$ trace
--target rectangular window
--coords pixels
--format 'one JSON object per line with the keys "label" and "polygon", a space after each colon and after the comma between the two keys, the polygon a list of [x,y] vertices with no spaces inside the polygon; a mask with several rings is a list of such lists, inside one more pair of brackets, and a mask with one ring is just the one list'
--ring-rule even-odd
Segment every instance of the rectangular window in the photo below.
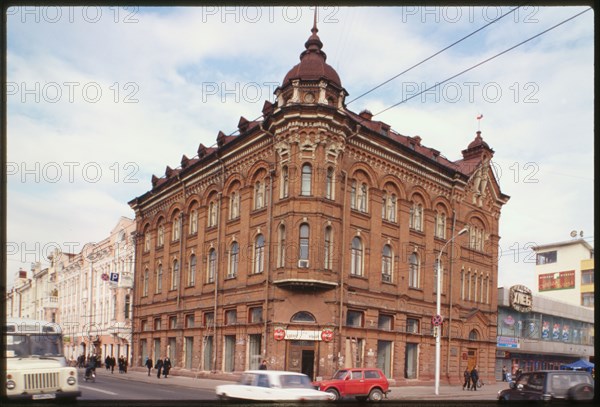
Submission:
{"label": "rectangular window", "polygon": [[185,324],[186,328],[193,328],[194,326],[194,320],[195,322],[194,314],[189,314],[185,316]]}
{"label": "rectangular window", "polygon": [[203,352],[203,369],[207,371],[213,370],[212,369],[212,363],[211,363],[213,351],[213,336],[205,336],[203,340],[204,349]]}
{"label": "rectangular window", "polygon": [[185,340],[185,350],[184,348],[185,356],[185,368],[188,369],[192,369],[193,367],[193,350],[194,338],[192,337],[186,337]]}
{"label": "rectangular window", "polygon": [[261,363],[262,356],[261,353],[261,344],[262,334],[253,334],[248,336],[248,345],[249,369],[252,370],[258,369]]}
{"label": "rectangular window", "polygon": [[356,327],[362,327],[363,325],[363,312],[359,311],[348,310],[347,312],[346,323],[347,326]]}
{"label": "rectangular window", "polygon": [[251,307],[249,310],[249,322],[252,323],[259,323],[263,322],[262,313],[262,307]]}
{"label": "rectangular window", "polygon": [[235,335],[226,335],[224,338],[224,372],[233,372],[235,365],[235,345],[236,339]]}
{"label": "rectangular window", "polygon": [[141,323],[141,330],[144,331],[148,331],[148,321],[146,320],[142,320]]}
{"label": "rectangular window", "polygon": [[582,306],[589,307],[594,307],[594,293],[592,292],[590,293],[582,293]]}
{"label": "rectangular window", "polygon": [[237,323],[237,311],[235,310],[226,310],[225,313],[225,325],[232,325]]}
{"label": "rectangular window", "polygon": [[392,315],[380,314],[378,318],[378,328],[384,330],[391,331],[393,328],[393,317]]}
{"label": "rectangular window", "polygon": [[156,318],[154,321],[154,330],[160,330],[161,328],[161,320],[160,318]]}
{"label": "rectangular window", "polygon": [[420,333],[420,328],[419,319],[411,318],[407,318],[406,323],[406,332],[408,333],[412,333],[416,334]]}
{"label": "rectangular window", "polygon": [[172,316],[170,317],[169,318],[169,329],[176,329],[177,325],[177,318],[176,316]]}
{"label": "rectangular window", "polygon": [[536,265],[541,265],[545,264],[556,263],[557,261],[557,251],[551,251],[543,253],[538,253],[536,256]]}
{"label": "rectangular window", "polygon": [[594,270],[583,270],[581,276],[581,283],[582,285],[589,284],[594,284]]}
{"label": "rectangular window", "polygon": [[206,327],[210,327],[214,326],[214,313],[212,312],[205,312],[203,316],[203,325]]}

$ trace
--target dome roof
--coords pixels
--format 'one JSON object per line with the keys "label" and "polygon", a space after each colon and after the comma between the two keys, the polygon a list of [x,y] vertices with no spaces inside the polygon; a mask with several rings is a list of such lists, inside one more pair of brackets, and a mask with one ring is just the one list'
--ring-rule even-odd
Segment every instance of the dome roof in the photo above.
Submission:
{"label": "dome roof", "polygon": [[481,131],[477,131],[475,139],[468,145],[468,149],[471,149],[482,145],[483,147],[488,148],[489,148],[489,146],[483,139],[481,135]]}
{"label": "dome roof", "polygon": [[285,76],[282,83],[282,88],[295,79],[314,80],[326,79],[341,88],[341,82],[338,74],[330,65],[326,63],[326,54],[322,50],[323,45],[317,34],[318,30],[316,26],[316,20],[311,30],[312,34],[306,42],[305,49],[300,56],[300,63],[294,66]]}

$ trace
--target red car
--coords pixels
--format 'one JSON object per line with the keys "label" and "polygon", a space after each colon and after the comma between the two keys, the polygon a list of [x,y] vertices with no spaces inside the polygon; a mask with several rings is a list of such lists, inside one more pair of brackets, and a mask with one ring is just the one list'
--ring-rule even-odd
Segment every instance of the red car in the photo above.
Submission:
{"label": "red car", "polygon": [[373,368],[345,368],[337,371],[334,375],[332,379],[314,382],[313,383],[318,390],[328,392],[334,395],[336,400],[345,397],[356,397],[357,400],[362,401],[368,400],[375,401],[381,401],[390,392],[389,383],[383,372],[379,369]]}

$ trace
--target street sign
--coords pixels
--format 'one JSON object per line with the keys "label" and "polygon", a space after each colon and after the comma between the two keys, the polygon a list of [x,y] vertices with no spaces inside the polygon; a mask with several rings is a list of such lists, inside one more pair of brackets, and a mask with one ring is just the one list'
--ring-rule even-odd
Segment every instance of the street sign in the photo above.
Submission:
{"label": "street sign", "polygon": [[439,315],[434,315],[432,318],[432,325],[434,326],[438,326],[442,325],[443,319],[443,317],[442,316],[438,314]]}
{"label": "street sign", "polygon": [[117,273],[111,273],[110,276],[110,281],[113,282],[117,283],[119,280],[119,274]]}

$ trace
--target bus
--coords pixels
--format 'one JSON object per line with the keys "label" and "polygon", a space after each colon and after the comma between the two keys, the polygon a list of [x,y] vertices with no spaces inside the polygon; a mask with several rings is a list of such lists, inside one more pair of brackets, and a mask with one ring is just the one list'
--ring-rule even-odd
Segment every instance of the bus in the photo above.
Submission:
{"label": "bus", "polygon": [[58,324],[41,320],[14,318],[8,318],[5,325],[6,347],[6,378],[5,386],[7,399],[27,399],[36,400],[64,398],[74,400],[81,395],[78,382],[77,368],[69,367],[63,352],[63,340],[62,329]]}

